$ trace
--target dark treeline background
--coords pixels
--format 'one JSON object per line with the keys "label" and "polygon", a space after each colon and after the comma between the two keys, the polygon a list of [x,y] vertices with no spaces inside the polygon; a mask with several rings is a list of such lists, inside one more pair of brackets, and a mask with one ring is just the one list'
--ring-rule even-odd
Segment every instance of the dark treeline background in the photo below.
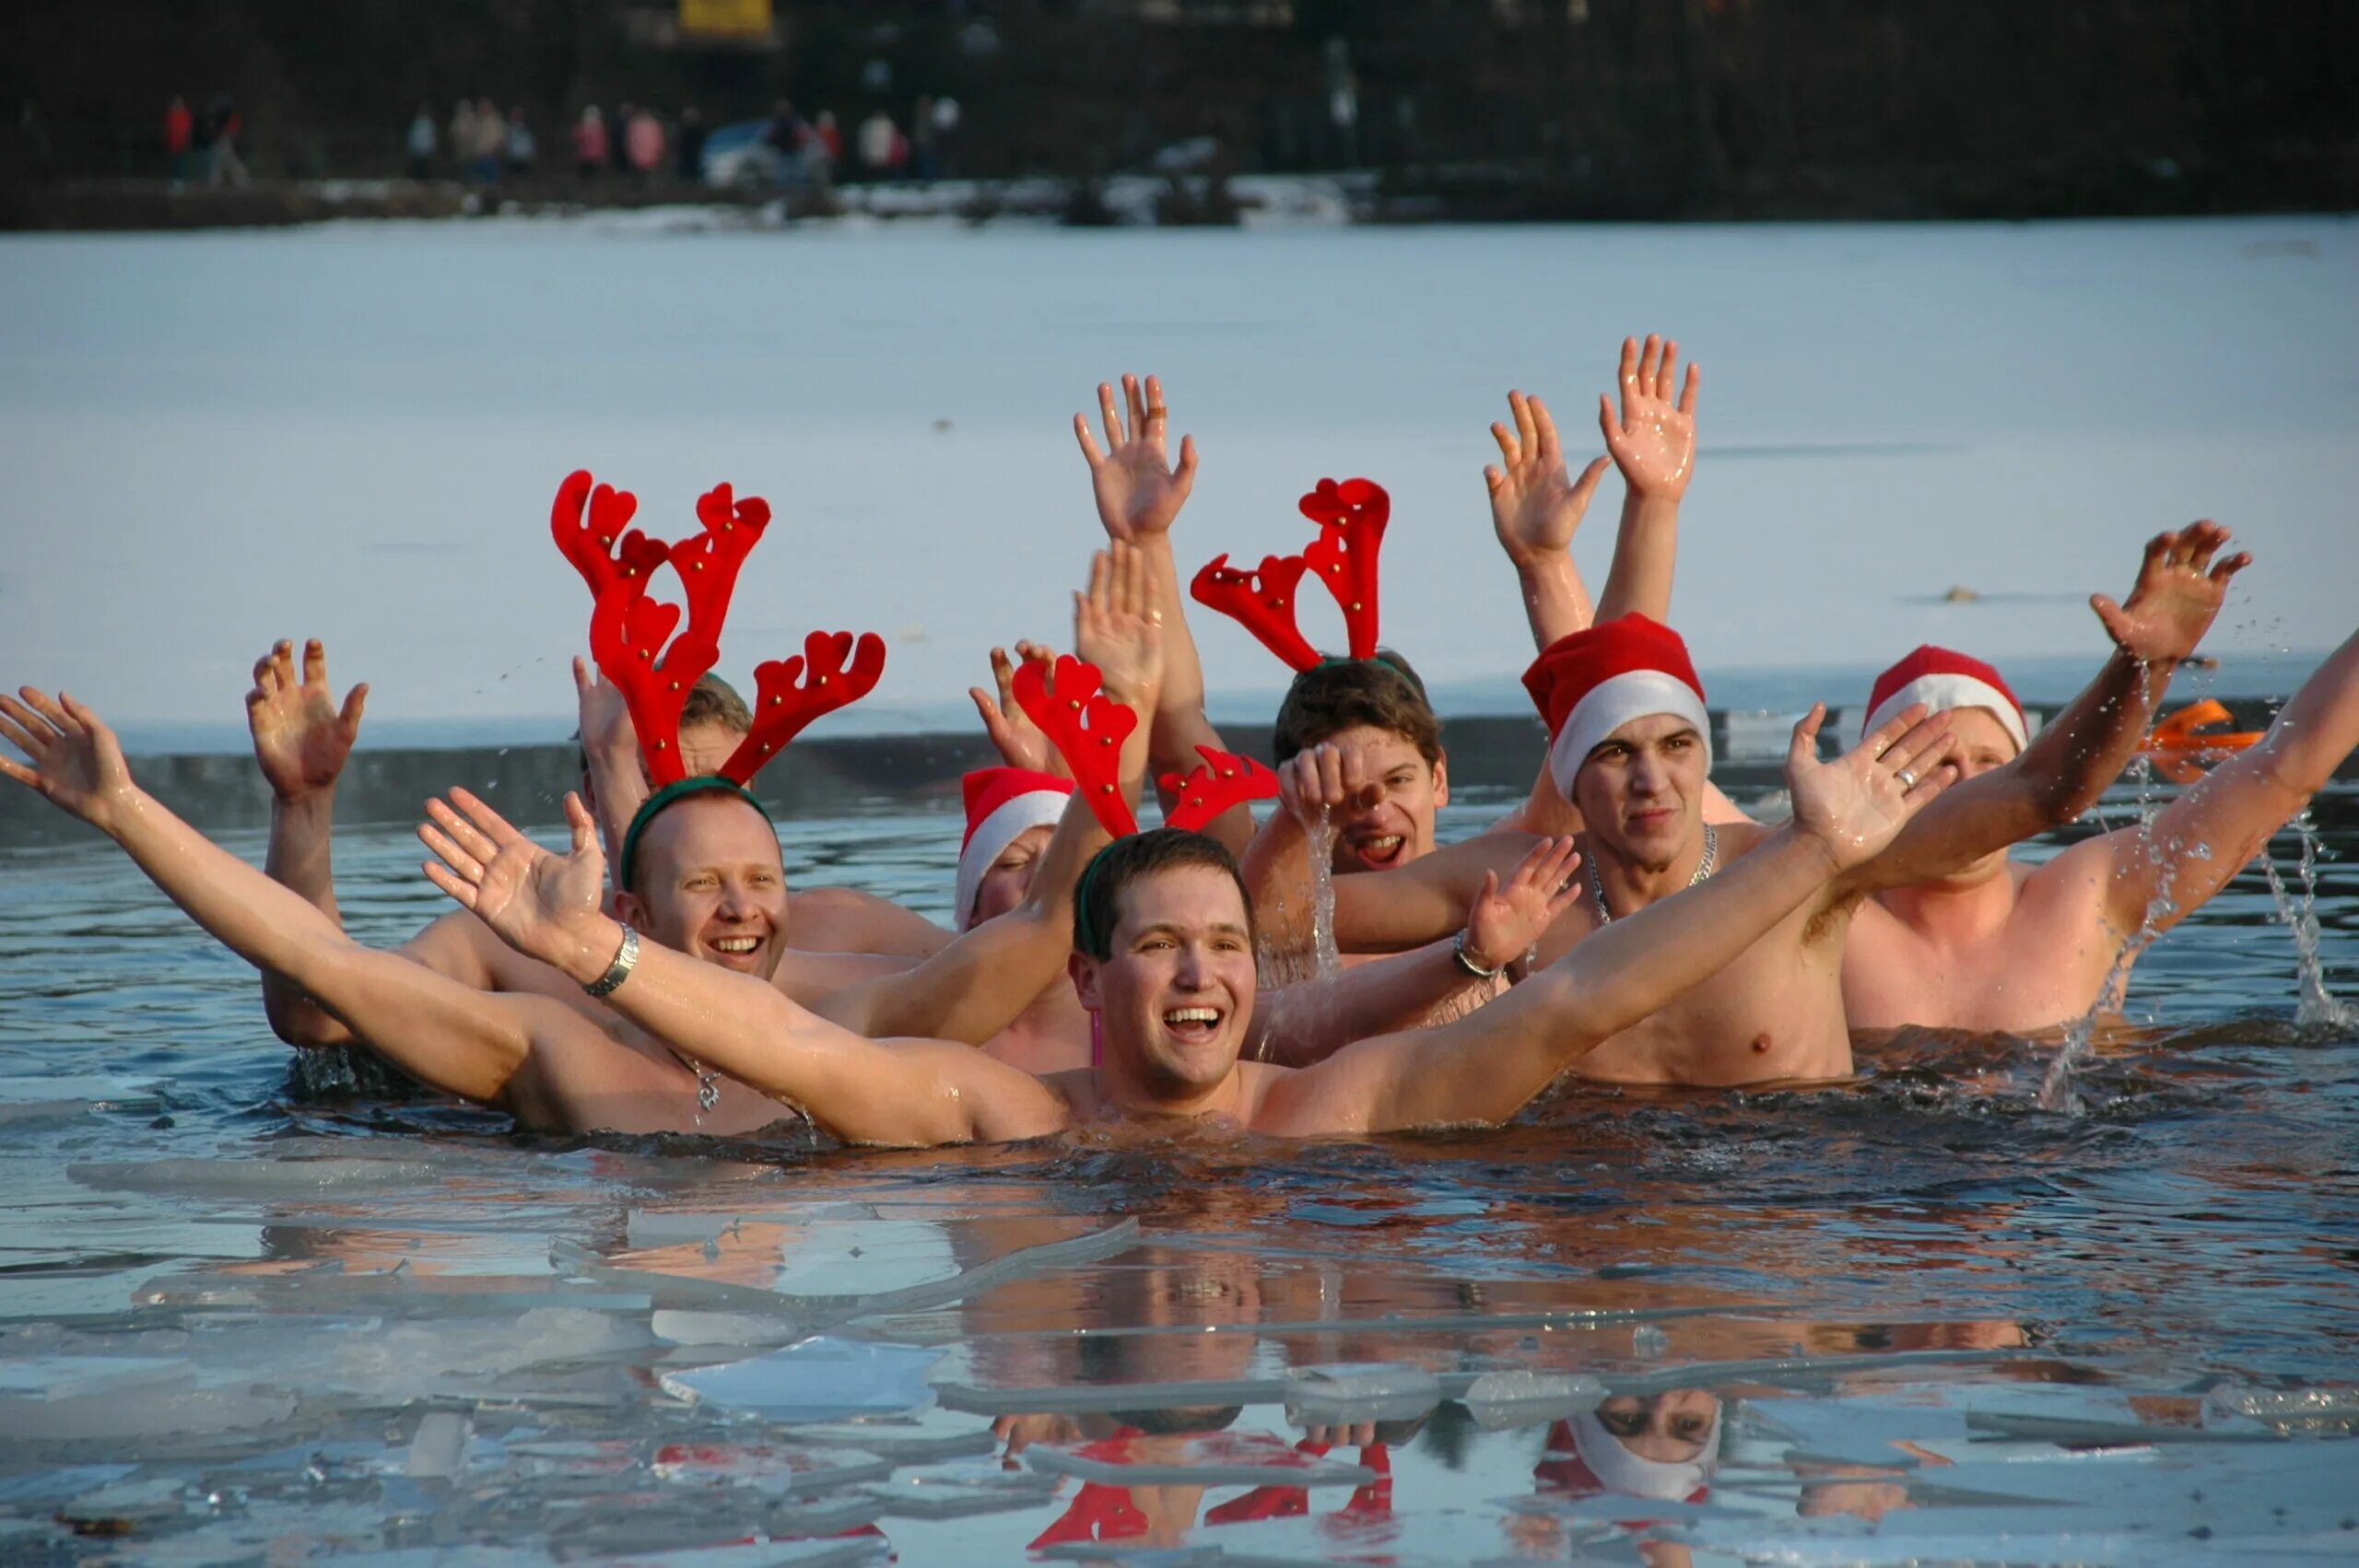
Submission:
{"label": "dark treeline background", "polygon": [[769,47],[694,45],[671,38],[672,7],[606,0],[19,0],[0,9],[0,64],[14,124],[0,178],[15,183],[155,176],[164,101],[233,94],[246,126],[241,149],[258,179],[395,174],[403,128],[422,102],[442,119],[462,94],[524,107],[549,164],[562,163],[564,129],[584,104],[632,100],[671,117],[693,103],[710,125],[762,115],[782,96],[806,115],[831,109],[847,133],[880,104],[905,125],[920,94],[955,96],[963,112],[945,171],[990,179],[1044,173],[1079,181],[1144,166],[1160,147],[1209,136],[1219,172],[1376,169],[1396,216],[1956,216],[2351,208],[2359,199],[2359,5],[2344,0],[780,0]]}

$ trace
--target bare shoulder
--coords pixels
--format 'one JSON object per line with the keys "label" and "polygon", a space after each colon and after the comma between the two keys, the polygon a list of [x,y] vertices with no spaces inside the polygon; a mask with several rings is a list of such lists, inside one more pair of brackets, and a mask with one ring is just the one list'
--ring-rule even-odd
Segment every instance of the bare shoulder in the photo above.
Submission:
{"label": "bare shoulder", "polygon": [[525,965],[546,967],[512,949],[475,915],[464,909],[454,909],[428,923],[399,949],[404,955],[449,978],[480,990],[538,989],[542,988],[500,983],[520,977]]}
{"label": "bare shoulder", "polygon": [[953,942],[954,934],[922,917],[876,895],[844,887],[822,887],[795,892],[791,900],[791,924],[797,944],[808,950],[845,954],[881,954],[922,960]]}
{"label": "bare shoulder", "polygon": [[1749,819],[1710,821],[1717,840],[1720,858],[1724,860],[1755,848],[1776,834],[1781,825],[1766,825]]}

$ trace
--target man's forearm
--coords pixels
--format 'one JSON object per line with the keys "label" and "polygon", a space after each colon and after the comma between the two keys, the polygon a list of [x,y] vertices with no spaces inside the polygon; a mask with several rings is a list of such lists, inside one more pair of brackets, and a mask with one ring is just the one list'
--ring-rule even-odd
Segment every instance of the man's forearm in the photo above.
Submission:
{"label": "man's forearm", "polygon": [[1594,618],[1590,599],[1568,550],[1518,560],[1515,565],[1535,648],[1543,651],[1561,638],[1589,628]]}
{"label": "man's forearm", "polygon": [[1626,492],[1614,552],[1597,612],[1600,619],[1610,620],[1634,612],[1668,625],[1677,548],[1679,501],[1644,497],[1635,492]]}
{"label": "man's forearm", "polygon": [[2101,797],[2132,758],[2174,674],[2172,665],[2146,662],[2117,648],[2095,680],[2034,737],[2019,766],[2050,825],[2074,821]]}
{"label": "man's forearm", "polygon": [[634,746],[624,748],[585,747],[584,757],[592,790],[595,797],[597,820],[609,867],[619,868],[622,845],[630,823],[651,794]]}
{"label": "man's forearm", "polygon": [[[332,846],[334,789],[332,785],[291,799],[274,795],[271,831],[264,869],[269,878],[303,898],[340,930],[340,912],[334,888]],[[321,1047],[348,1043],[351,1032],[313,998],[270,969],[261,971],[261,981],[265,1015],[275,1034],[285,1043],[301,1047]]]}
{"label": "man's forearm", "polygon": [[1252,1035],[1262,1044],[1247,1052],[1256,1059],[1295,1067],[1310,1066],[1355,1041],[1419,1024],[1439,1007],[1478,998],[1487,1000],[1504,986],[1499,977],[1477,977],[1456,957],[1458,942],[1453,936],[1405,953],[1351,966],[1332,978],[1262,992],[1252,1023]]}
{"label": "man's forearm", "polygon": [[2314,672],[2280,712],[2259,748],[2267,754],[2267,766],[2278,781],[2306,798],[2323,789],[2343,759],[2359,748],[2359,633],[2354,633]]}

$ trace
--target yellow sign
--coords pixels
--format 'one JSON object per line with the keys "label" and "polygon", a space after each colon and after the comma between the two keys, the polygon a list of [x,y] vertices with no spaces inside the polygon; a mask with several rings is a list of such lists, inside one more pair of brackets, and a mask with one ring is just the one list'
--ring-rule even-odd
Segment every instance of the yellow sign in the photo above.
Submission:
{"label": "yellow sign", "polygon": [[770,0],[679,0],[679,23],[682,33],[689,35],[741,37],[769,35],[772,29],[772,10]]}

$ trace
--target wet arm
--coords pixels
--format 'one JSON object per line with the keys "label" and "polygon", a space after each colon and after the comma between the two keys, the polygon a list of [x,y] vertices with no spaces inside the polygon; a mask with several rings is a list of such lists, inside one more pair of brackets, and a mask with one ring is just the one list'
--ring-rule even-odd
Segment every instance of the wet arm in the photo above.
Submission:
{"label": "wet arm", "polygon": [[505,1104],[511,1080],[526,1066],[533,1044],[525,1010],[451,981],[406,957],[354,943],[314,904],[215,845],[143,791],[136,791],[110,832],[152,881],[210,934],[241,957],[325,1005],[358,1037],[413,1076],[437,1088],[487,1104]]}
{"label": "wet arm", "polygon": [[2165,930],[2212,895],[2264,848],[2271,835],[2302,811],[2359,743],[2359,634],[2354,634],[2312,674],[2280,712],[2262,743],[2221,765],[2157,812],[2151,825],[2110,834],[2105,840],[2111,871],[2106,893],[2107,915],[2118,936],[2138,932],[2152,915],[2154,931]]}
{"label": "wet arm", "polygon": [[[1072,946],[1074,893],[1081,872],[1109,838],[1077,790],[1061,815],[1021,905],[974,928],[913,970],[850,987],[816,1005],[822,1015],[859,1034],[878,1037],[922,1036],[980,1046],[1011,1024],[1063,972]],[[1144,760],[1144,725],[1132,737],[1135,756]]]}
{"label": "wet arm", "polygon": [[[269,878],[303,898],[340,930],[340,912],[334,890],[331,849],[334,785],[289,799],[274,793],[270,835],[264,868]],[[274,1034],[286,1044],[299,1047],[322,1047],[347,1044],[351,1033],[311,996],[270,969],[260,972],[264,1013]]]}
{"label": "wet arm", "polygon": [[1243,1053],[1254,1060],[1302,1068],[1322,1060],[1351,1043],[1412,1025],[1439,1007],[1478,998],[1487,1000],[1506,987],[1502,977],[1478,977],[1458,962],[1456,936],[1414,950],[1349,967],[1333,977],[1261,992],[1250,1029],[1257,1043]]}
{"label": "wet arm", "polygon": [[1274,1132],[1374,1132],[1412,1127],[1506,1121],[1590,1049],[1706,980],[1826,884],[1833,864],[1822,845],[1788,828],[1779,830],[1709,880],[1594,931],[1548,968],[1468,1016],[1434,1029],[1411,1031],[1366,1041],[1273,1086],[1262,1124]]}
{"label": "wet arm", "polygon": [[[912,1146],[1035,1137],[1062,1126],[1062,1105],[1035,1078],[962,1044],[935,1040],[877,1041],[806,1011],[758,977],[734,973],[648,942],[631,976],[606,999],[625,1017],[696,1059],[804,1110],[818,1126],[849,1141]],[[601,913],[572,927],[559,966],[580,983],[590,984],[604,974],[622,943],[623,927]]]}

